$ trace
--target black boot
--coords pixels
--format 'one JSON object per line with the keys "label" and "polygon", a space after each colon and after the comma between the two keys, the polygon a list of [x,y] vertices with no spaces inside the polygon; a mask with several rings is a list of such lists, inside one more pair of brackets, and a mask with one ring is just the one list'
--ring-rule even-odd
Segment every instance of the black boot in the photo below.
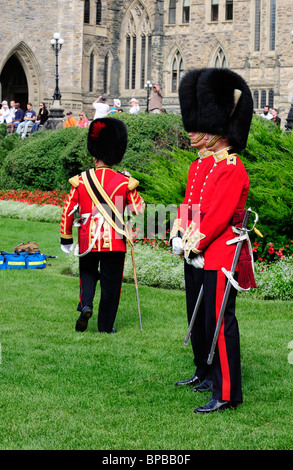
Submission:
{"label": "black boot", "polygon": [[182,380],[177,382],[176,383],[177,386],[184,385],[188,385],[190,386],[200,382],[200,381],[199,377],[195,374],[190,378],[186,380]]}
{"label": "black boot", "polygon": [[212,391],[213,389],[213,384],[211,380],[205,379],[204,379],[202,383],[199,385],[193,388],[192,387],[192,391],[203,392]]}
{"label": "black boot", "polygon": [[86,330],[87,329],[88,321],[91,318],[92,314],[92,309],[89,307],[85,306],[82,310],[80,315],[76,322],[75,330],[78,331],[82,332]]}

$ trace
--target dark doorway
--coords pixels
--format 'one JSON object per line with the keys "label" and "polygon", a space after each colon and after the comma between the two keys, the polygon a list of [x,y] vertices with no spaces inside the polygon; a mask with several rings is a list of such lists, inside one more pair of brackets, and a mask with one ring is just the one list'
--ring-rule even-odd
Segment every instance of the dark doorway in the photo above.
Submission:
{"label": "dark doorway", "polygon": [[8,104],[12,99],[13,100],[20,103],[22,109],[26,111],[26,107],[28,100],[28,88],[26,76],[22,66],[20,62],[17,57],[14,55],[9,58],[4,67],[1,73],[0,78],[1,85],[2,89],[2,100],[7,100]]}

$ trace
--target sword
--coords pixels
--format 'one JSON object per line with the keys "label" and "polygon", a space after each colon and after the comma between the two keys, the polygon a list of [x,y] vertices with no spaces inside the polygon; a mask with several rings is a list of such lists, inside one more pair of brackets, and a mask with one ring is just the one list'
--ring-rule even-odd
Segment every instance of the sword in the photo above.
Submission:
{"label": "sword", "polygon": [[201,302],[203,297],[203,285],[202,285],[197,299],[196,303],[189,326],[186,336],[184,340],[184,345],[188,345],[191,334],[191,331],[193,327],[199,308]]}
{"label": "sword", "polygon": [[[213,359],[214,355],[222,322],[232,284],[228,277],[228,279],[219,315],[212,343],[209,355],[207,360],[207,364],[211,366]],[[251,212],[251,208],[248,208],[245,214],[239,238],[240,240],[237,245],[230,273],[232,277],[236,274],[235,273],[239,258],[243,242],[242,236],[247,232],[247,228],[248,222]]]}

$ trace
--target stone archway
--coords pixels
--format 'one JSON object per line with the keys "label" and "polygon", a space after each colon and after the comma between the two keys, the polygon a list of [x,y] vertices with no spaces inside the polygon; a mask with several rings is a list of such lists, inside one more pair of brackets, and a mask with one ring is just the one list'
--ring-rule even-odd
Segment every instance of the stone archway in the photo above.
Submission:
{"label": "stone archway", "polygon": [[26,109],[27,102],[31,102],[36,109],[41,98],[42,100],[41,71],[34,54],[28,46],[22,41],[11,50],[3,64],[0,75],[1,93],[1,98],[8,101],[13,100],[20,102],[22,109]]}
{"label": "stone archway", "polygon": [[26,111],[26,105],[28,101],[28,86],[26,76],[24,72],[23,68],[20,62],[17,57],[14,55],[9,58],[4,67],[1,73],[0,79],[2,91],[2,99],[8,100],[8,104],[12,100],[20,103],[22,109]]}

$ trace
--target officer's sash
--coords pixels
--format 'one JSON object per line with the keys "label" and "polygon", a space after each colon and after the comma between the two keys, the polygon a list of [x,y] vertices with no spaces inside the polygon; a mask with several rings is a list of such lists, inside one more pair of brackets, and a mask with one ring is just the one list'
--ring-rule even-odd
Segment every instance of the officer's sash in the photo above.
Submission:
{"label": "officer's sash", "polygon": [[[104,218],[111,226],[111,227],[121,235],[126,238],[128,243],[132,245],[132,240],[128,236],[125,228],[125,224],[123,218],[115,205],[101,184],[96,176],[94,169],[91,169],[86,171],[81,174],[85,187],[97,210],[101,213]],[[123,179],[123,175],[121,175],[121,178]]]}

